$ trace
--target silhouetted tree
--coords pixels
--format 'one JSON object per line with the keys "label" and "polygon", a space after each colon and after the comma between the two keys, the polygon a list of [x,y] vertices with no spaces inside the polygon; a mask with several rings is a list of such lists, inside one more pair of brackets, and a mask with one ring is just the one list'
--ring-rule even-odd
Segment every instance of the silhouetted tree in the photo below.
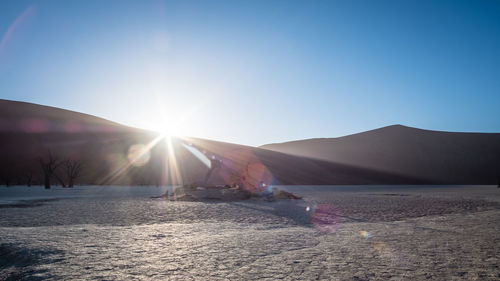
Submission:
{"label": "silhouetted tree", "polygon": [[24,178],[22,174],[18,174],[16,177],[16,185],[20,186],[21,184],[22,186],[23,182]]}
{"label": "silhouetted tree", "polygon": [[82,168],[82,163],[76,160],[69,160],[65,162],[66,166],[66,172],[68,179],[68,187],[73,187],[76,179],[80,176]]}
{"label": "silhouetted tree", "polygon": [[27,171],[29,172],[25,173],[26,184],[28,187],[31,186],[31,185],[33,181],[33,172],[31,171]]}
{"label": "silhouetted tree", "polygon": [[11,182],[11,180],[9,176],[5,175],[4,174],[1,178],[6,187],[9,187]]}
{"label": "silhouetted tree", "polygon": [[44,183],[45,189],[50,189],[51,187],[50,179],[54,174],[57,169],[63,162],[57,160],[52,154],[50,150],[48,152],[48,158],[46,162],[43,158],[39,158],[39,162],[43,172],[44,176]]}
{"label": "silhouetted tree", "polygon": [[57,181],[58,183],[59,181],[59,185],[60,183],[62,187],[67,187],[64,181],[59,175],[60,174],[54,173],[54,177]]}

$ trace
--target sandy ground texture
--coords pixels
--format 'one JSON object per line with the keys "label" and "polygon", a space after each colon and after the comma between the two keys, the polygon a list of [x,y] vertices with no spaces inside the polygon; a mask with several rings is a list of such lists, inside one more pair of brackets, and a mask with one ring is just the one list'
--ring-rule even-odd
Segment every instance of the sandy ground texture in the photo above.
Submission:
{"label": "sandy ground texture", "polygon": [[76,191],[51,198],[31,198],[27,200],[4,200],[0,207],[0,280],[76,280],[80,279],[115,280],[255,280],[259,279],[314,280],[500,280],[500,189],[490,186],[440,187],[359,187],[287,187],[288,190],[304,196],[304,200],[272,202],[250,201],[226,203],[208,202],[173,202],[149,198],[150,192],[134,193],[130,196],[95,196],[85,188],[85,197]]}

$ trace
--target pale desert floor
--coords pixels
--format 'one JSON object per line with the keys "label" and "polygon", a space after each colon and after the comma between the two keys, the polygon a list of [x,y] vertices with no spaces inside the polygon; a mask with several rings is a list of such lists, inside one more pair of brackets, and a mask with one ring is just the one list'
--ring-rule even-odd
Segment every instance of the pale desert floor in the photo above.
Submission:
{"label": "pale desert floor", "polygon": [[71,190],[56,189],[45,191],[38,187],[0,187],[0,280],[71,280],[86,279],[109,280],[252,280],[256,279],[319,280],[500,280],[500,189],[490,186],[417,187],[413,186],[383,187],[352,186],[348,187],[285,187],[303,196],[305,200],[273,202],[250,201],[229,203],[171,202],[149,197],[163,193],[164,189],[153,187],[81,187]]}

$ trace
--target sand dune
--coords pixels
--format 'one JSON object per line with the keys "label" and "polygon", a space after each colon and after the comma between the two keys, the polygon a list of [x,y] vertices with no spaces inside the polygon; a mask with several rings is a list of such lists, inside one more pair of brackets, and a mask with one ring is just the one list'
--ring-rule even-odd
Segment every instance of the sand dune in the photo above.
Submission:
{"label": "sand dune", "polygon": [[500,178],[500,133],[466,133],[446,132],[423,130],[399,125],[395,125],[344,137],[312,139],[265,145],[262,148],[294,155],[316,159],[394,174],[402,175],[426,182],[445,184],[496,184]]}
{"label": "sand dune", "polygon": [[[42,180],[38,158],[47,158],[49,151],[60,160],[75,159],[84,163],[84,173],[76,180],[78,184],[129,184],[150,185],[191,183],[203,180],[208,168],[186,149],[185,145],[189,144],[209,157],[215,156],[225,164],[209,180],[215,184],[229,184],[243,180],[254,187],[261,183],[272,184],[327,184],[426,183],[422,180],[393,173],[381,172],[377,170],[282,153],[265,149],[220,142],[193,138],[173,138],[171,151],[164,139],[158,139],[158,133],[125,126],[89,115],[56,108],[14,101],[0,100],[0,146],[1,172],[0,179],[3,184],[25,184],[27,174],[33,174],[35,184]],[[129,150],[135,145],[147,145],[154,142],[145,162],[140,165],[130,165]],[[174,153],[177,165],[173,165],[169,160]],[[64,178],[64,172],[59,170],[59,177]]]}
{"label": "sand dune", "polygon": [[[158,139],[158,133],[126,126],[90,115],[29,103],[0,100],[0,169],[0,183],[25,184],[27,174],[32,174],[34,183],[41,183],[41,171],[38,159],[47,157],[49,151],[60,160],[75,159],[84,163],[84,172],[78,179],[78,184],[134,184],[149,185],[190,183],[203,181],[208,168],[185,147],[189,144],[209,158],[213,156],[223,161],[223,167],[214,172],[210,179],[213,184],[229,184],[240,181],[247,181],[249,185],[272,184],[496,184],[500,175],[500,134],[439,132],[416,129],[397,125],[339,138],[306,140],[266,145],[259,148],[195,138],[172,138],[172,148],[169,152],[167,141]],[[155,142],[147,156],[146,162],[139,165],[131,165],[129,152],[133,146],[149,144]],[[167,160],[175,155],[177,166]],[[61,169],[59,177],[65,178]]]}

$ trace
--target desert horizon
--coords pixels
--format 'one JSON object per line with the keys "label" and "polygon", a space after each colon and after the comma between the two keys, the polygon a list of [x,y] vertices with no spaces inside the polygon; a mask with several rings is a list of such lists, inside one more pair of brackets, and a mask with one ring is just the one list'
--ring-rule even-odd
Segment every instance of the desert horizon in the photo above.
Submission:
{"label": "desert horizon", "polygon": [[[233,184],[238,180],[233,176],[243,170],[258,177],[251,185],[259,185],[262,180],[268,185],[291,184],[490,184],[498,184],[500,173],[497,165],[500,161],[500,133],[463,133],[430,131],[398,125],[394,125],[337,138],[310,139],[263,145],[256,147],[182,136],[168,136],[163,133],[129,127],[86,114],[33,104],[2,100],[0,118],[3,125],[0,132],[2,147],[9,147],[2,152],[2,157],[9,166],[3,168],[1,178],[4,185],[26,183],[27,178],[34,183],[40,184],[42,180],[40,161],[48,161],[50,157],[58,158],[58,162],[70,161],[81,164],[79,170],[86,171],[86,178],[80,172],[71,184],[119,184],[162,185],[189,184],[201,181],[210,167],[199,158],[216,158],[233,166],[224,165],[211,175],[212,184]],[[170,155],[177,159],[176,174],[167,179],[161,172],[169,164],[161,162]],[[66,186],[71,177],[60,170],[54,183]],[[453,141],[455,147],[449,148],[442,145]],[[428,151],[425,157],[420,151]]]}

